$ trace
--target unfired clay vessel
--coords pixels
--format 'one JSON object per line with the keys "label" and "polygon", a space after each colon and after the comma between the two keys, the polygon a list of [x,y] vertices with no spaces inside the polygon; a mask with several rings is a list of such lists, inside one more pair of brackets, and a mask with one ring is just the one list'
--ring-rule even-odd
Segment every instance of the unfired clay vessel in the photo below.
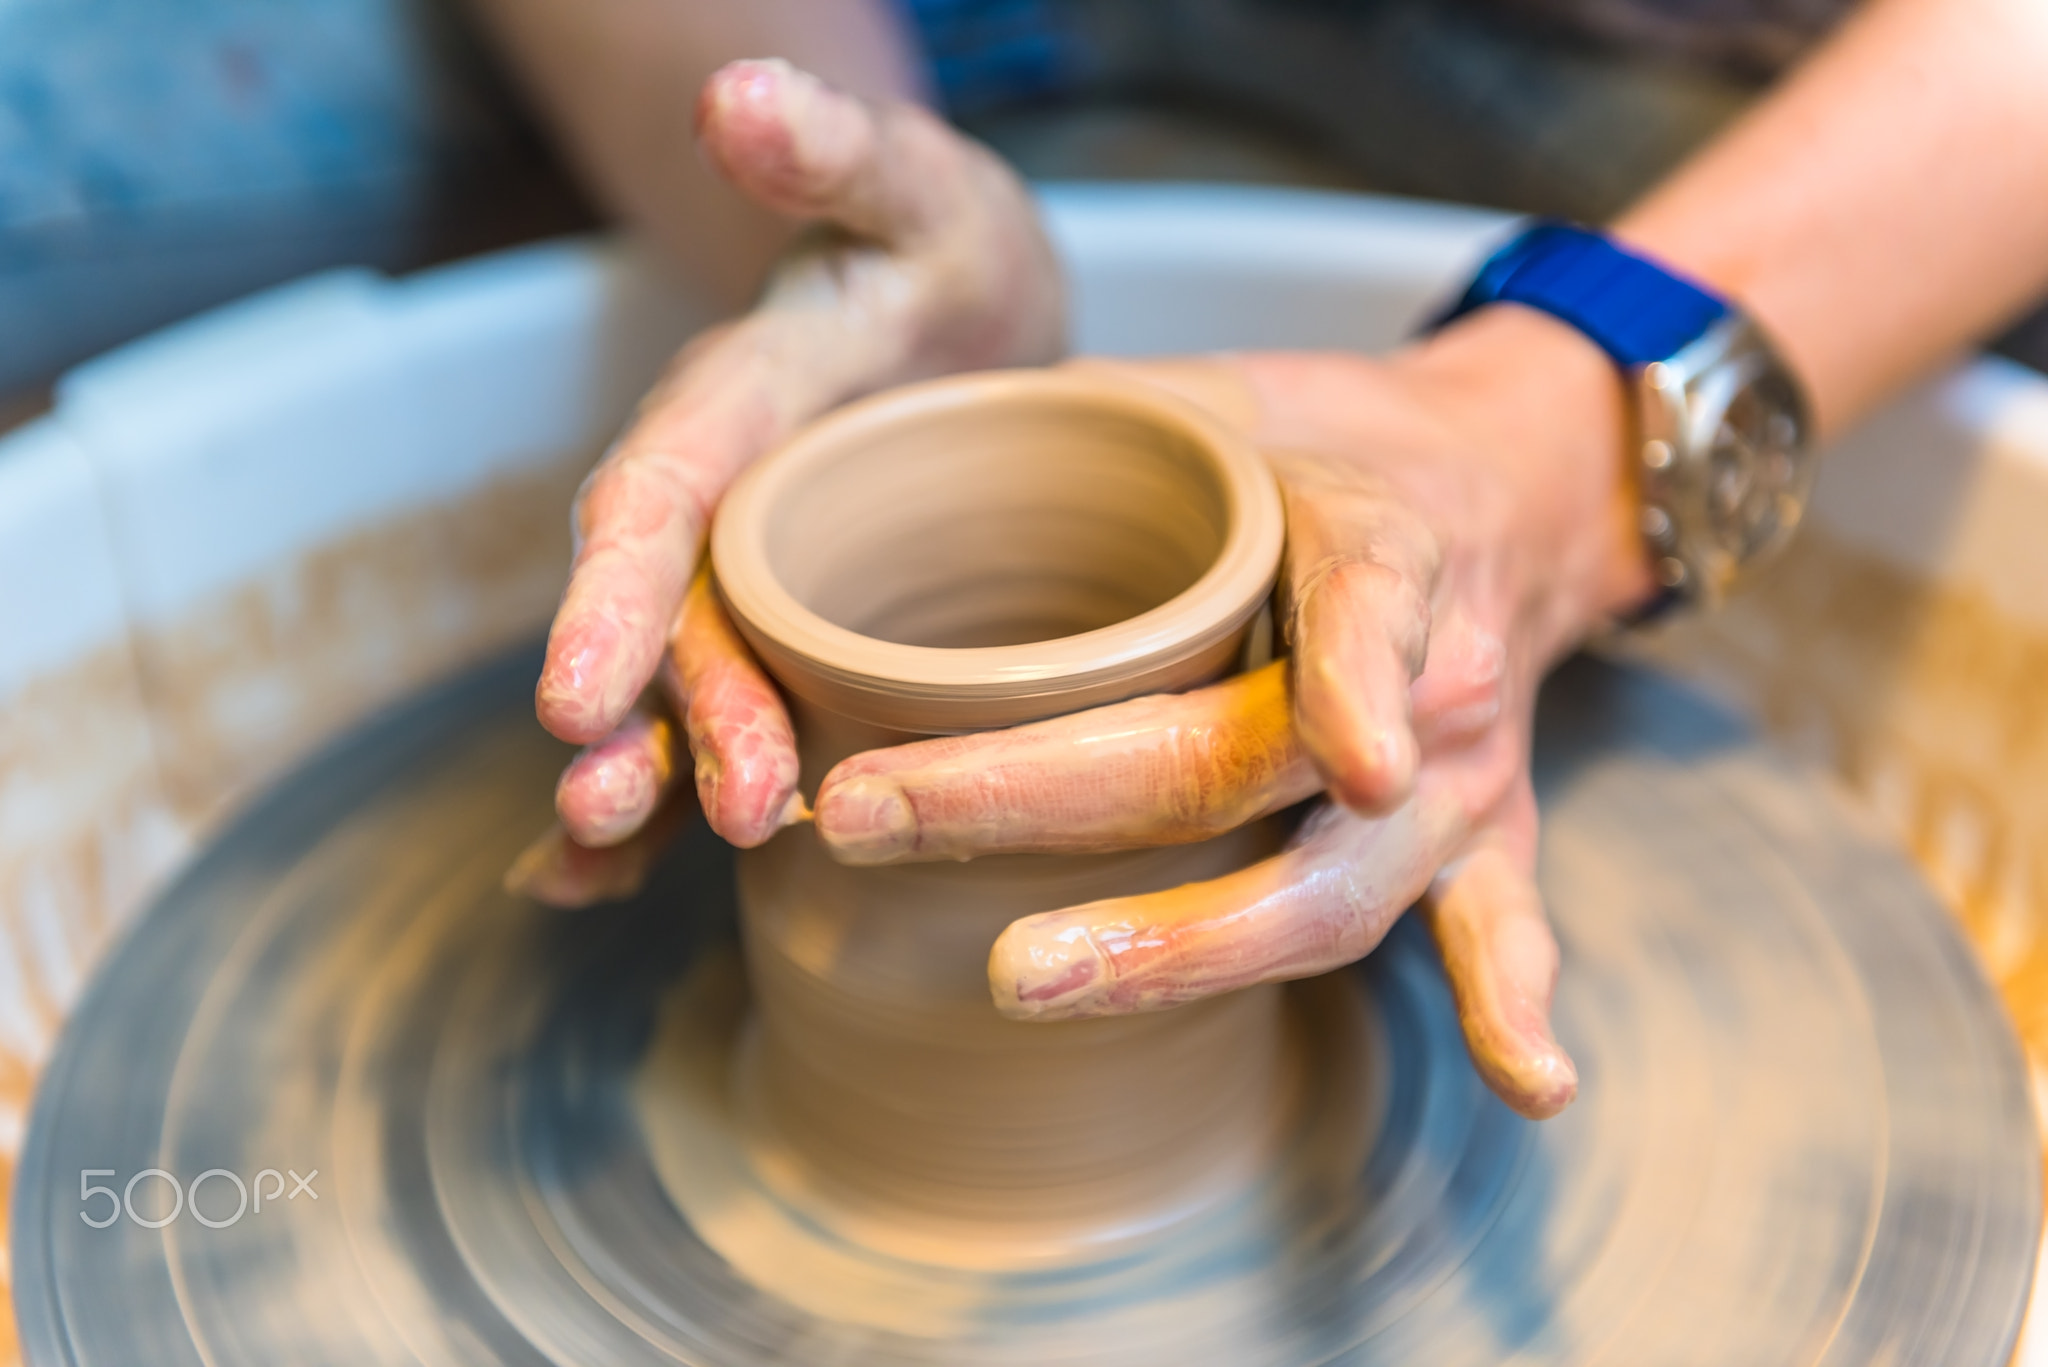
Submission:
{"label": "unfired clay vessel", "polygon": [[[738,888],[754,1009],[735,1074],[751,1162],[762,1182],[843,1237],[894,1256],[985,1268],[1026,1267],[1103,1255],[1226,1198],[1262,1168],[1287,1124],[1298,1082],[1281,990],[1267,986],[1153,1015],[1047,1025],[1006,1020],[993,1007],[987,977],[989,948],[1009,921],[1035,912],[1217,876],[1270,852],[1273,833],[1259,824],[1198,845],[1084,857],[998,856],[963,864],[840,867],[802,826],[741,857]],[[1017,371],[945,379],[867,399],[812,426],[753,469],[726,496],[712,538],[714,572],[732,619],[790,698],[808,793],[846,755],[931,734],[1006,726],[1212,679],[1237,665],[1270,594],[1283,541],[1280,498],[1258,452],[1195,409],[1146,387],[1068,371]]]}

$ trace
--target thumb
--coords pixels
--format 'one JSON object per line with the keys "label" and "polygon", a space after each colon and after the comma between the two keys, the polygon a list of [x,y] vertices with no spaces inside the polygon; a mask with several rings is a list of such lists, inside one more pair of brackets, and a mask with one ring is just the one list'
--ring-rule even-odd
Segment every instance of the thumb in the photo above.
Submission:
{"label": "thumb", "polygon": [[700,147],[717,171],[756,203],[794,218],[829,221],[857,236],[893,242],[931,230],[943,223],[959,192],[964,151],[973,147],[929,113],[911,104],[873,105],[836,90],[809,73],[777,58],[733,62],[711,75],[700,96],[696,117]]}
{"label": "thumb", "polygon": [[1535,807],[1525,779],[1505,816],[1478,836],[1478,843],[1440,872],[1424,902],[1424,913],[1444,959],[1466,1042],[1476,1068],[1492,1090],[1513,1109],[1530,1119],[1547,1119],[1561,1112],[1575,1098],[1578,1081],[1575,1065],[1551,1032],[1550,1012],[1560,955],[1533,878]]}

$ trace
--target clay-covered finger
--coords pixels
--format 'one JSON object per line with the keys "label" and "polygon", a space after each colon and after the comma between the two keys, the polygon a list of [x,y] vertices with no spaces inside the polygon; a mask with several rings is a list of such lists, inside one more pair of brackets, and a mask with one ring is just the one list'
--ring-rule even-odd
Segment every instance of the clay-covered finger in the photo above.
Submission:
{"label": "clay-covered finger", "polygon": [[770,308],[703,335],[679,356],[670,373],[648,396],[630,429],[587,479],[576,500],[577,547],[569,582],[551,630],[535,704],[542,724],[561,739],[589,743],[608,735],[656,673],[698,561],[717,501],[739,472],[797,427],[846,395],[874,366],[857,348],[836,344],[840,322],[799,309]]}
{"label": "clay-covered finger", "polygon": [[707,568],[693,580],[678,622],[664,678],[677,712],[683,717],[699,801],[714,831],[733,844],[746,849],[761,844],[781,828],[809,816],[798,789],[799,762],[792,725],[781,696],[753,658],[722,608]]}
{"label": "clay-covered finger", "polygon": [[1506,840],[1485,840],[1441,872],[1425,903],[1425,912],[1445,962],[1469,1051],[1480,1075],[1509,1106],[1531,1119],[1547,1119],[1564,1109],[1577,1095],[1576,1066],[1552,1034],[1549,1015],[1559,967],[1559,951],[1531,872],[1529,857]]}
{"label": "clay-covered finger", "polygon": [[837,860],[850,865],[965,858],[1001,852],[1079,853],[1202,840],[1312,796],[1321,780],[1294,737],[1285,664],[1275,664],[1187,694],[1149,696],[1008,730],[936,739],[853,756],[832,769],[819,788],[816,817],[820,835]]}
{"label": "clay-covered finger", "polygon": [[[715,503],[738,472],[796,426],[837,399],[863,363],[861,356],[840,356],[828,367],[816,352],[839,333],[825,308],[761,310],[701,338],[685,351],[644,403],[628,431],[586,480],[576,506],[577,549],[567,589],[553,624],[535,704],[542,724],[562,739],[592,744],[609,734],[655,674],[697,561]],[[871,156],[872,121],[865,108],[782,63],[741,63],[715,74],[702,96],[699,117],[713,161],[762,198],[807,213],[824,194],[798,193],[801,184],[838,177],[841,151]]]}
{"label": "clay-covered finger", "polygon": [[697,809],[688,792],[677,789],[631,837],[609,847],[589,847],[577,843],[558,820],[517,857],[502,879],[506,892],[563,908],[578,908],[628,897],[639,891],[677,831]]}
{"label": "clay-covered finger", "polygon": [[[697,564],[717,501],[734,478],[768,448],[843,395],[845,386],[828,380],[814,352],[829,343],[830,324],[793,310],[765,310],[699,337],[677,360],[670,375],[647,397],[630,430],[588,477],[576,500],[577,548],[569,583],[553,623],[535,702],[539,719],[557,737],[580,743],[599,741],[617,726],[657,671]],[[861,357],[840,355],[842,366],[860,370]]]}
{"label": "clay-covered finger", "polygon": [[784,260],[758,309],[695,343],[646,401],[631,428],[588,481],[578,501],[578,555],[552,632],[536,703],[543,724],[563,739],[589,744],[611,732],[659,664],[716,502],[743,468],[820,411],[882,385],[957,369],[1050,360],[1063,346],[1060,270],[1021,185],[995,158],[913,106],[868,106],[781,62],[749,62],[724,68],[706,87],[698,113],[705,151],[737,186],[772,208],[837,224],[851,235],[813,240]]}
{"label": "clay-covered finger", "polygon": [[779,59],[752,59],[730,62],[707,80],[696,107],[696,131],[703,153],[727,180],[757,203],[795,218],[827,220],[862,236],[885,241],[931,227],[943,211],[947,168],[918,164],[946,154],[945,144],[904,147],[903,121],[932,118],[910,106],[877,107],[835,89],[808,72]]}
{"label": "clay-covered finger", "polygon": [[[618,725],[654,675],[709,519],[714,486],[708,478],[691,474],[685,452],[656,452],[629,436],[591,472],[576,500],[577,548],[567,588],[552,625],[536,697],[536,712],[545,728],[561,739],[584,744],[600,741]],[[706,440],[715,443],[721,434],[709,432]]]}
{"label": "clay-covered finger", "polygon": [[1440,561],[1436,542],[1416,516],[1365,476],[1338,479],[1327,464],[1274,454],[1281,475],[1288,516],[1285,618],[1295,666],[1295,716],[1302,741],[1337,801],[1364,815],[1388,812],[1408,798],[1416,782],[1421,753],[1412,726],[1410,689],[1426,664],[1431,628],[1431,596]]}
{"label": "clay-covered finger", "polygon": [[1423,891],[1463,825],[1457,803],[1425,791],[1384,818],[1367,819],[1333,805],[1318,811],[1284,853],[1231,875],[1143,896],[1110,899],[1024,918],[1006,927],[989,956],[989,983],[997,1009],[1010,1018],[1053,1021],[1159,1010],[1256,984],[1313,976],[1354,961],[1374,949],[1393,922]]}
{"label": "clay-covered finger", "polygon": [[566,767],[556,788],[556,811],[567,834],[580,845],[594,848],[616,845],[640,829],[665,797],[675,771],[675,729],[669,719],[648,708],[636,708],[609,737],[585,748]]}
{"label": "clay-covered finger", "polygon": [[[910,318],[881,319],[872,309],[851,308],[838,275],[813,255],[777,278],[761,308],[694,341],[645,400],[627,432],[586,481],[576,500],[577,550],[569,584],[554,621],[536,701],[541,723],[562,739],[589,744],[609,734],[655,674],[699,556],[715,504],[737,473],[808,419],[901,365]],[[708,82],[700,111],[707,152],[744,189],[790,212],[860,221],[872,177],[859,171],[876,160],[874,117],[867,108],[780,62],[734,64]]]}

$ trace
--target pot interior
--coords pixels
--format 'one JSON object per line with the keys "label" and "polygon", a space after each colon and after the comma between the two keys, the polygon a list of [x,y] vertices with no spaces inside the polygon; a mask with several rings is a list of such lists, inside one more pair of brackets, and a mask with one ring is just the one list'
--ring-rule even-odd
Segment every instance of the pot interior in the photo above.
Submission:
{"label": "pot interior", "polygon": [[1193,586],[1219,558],[1232,527],[1231,498],[1217,462],[1194,437],[1137,408],[1067,396],[1027,395],[983,402],[924,405],[849,433],[799,480],[789,480],[767,522],[769,568],[798,602],[834,625],[892,644],[947,648],[999,647],[1045,642],[1110,626],[1162,606]]}

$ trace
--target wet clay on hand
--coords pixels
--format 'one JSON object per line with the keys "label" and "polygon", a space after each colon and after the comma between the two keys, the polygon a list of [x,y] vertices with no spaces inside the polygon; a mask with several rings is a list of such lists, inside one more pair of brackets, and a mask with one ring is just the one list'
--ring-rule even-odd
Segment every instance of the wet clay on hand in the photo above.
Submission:
{"label": "wet clay on hand", "polygon": [[[741,918],[755,1013],[738,1057],[735,1088],[756,1175],[785,1199],[856,1242],[901,1257],[973,1267],[1023,1267],[1095,1256],[1228,1198],[1269,1163],[1299,1090],[1281,989],[1269,985],[1149,1015],[1047,1024],[1005,1019],[991,999],[989,953],[1005,926],[1025,915],[1222,876],[1272,853],[1278,842],[1268,824],[1254,823],[1193,844],[1121,853],[1029,854],[873,868],[835,861],[810,828],[794,828],[740,858]],[[1282,544],[1281,504],[1261,456],[1194,409],[1139,385],[1069,372],[1003,372],[937,382],[873,398],[812,427],[742,478],[723,504],[712,540],[716,583],[734,623],[791,700],[807,792],[847,756],[921,737],[1009,726],[1215,679],[1235,666],[1271,591]]]}

